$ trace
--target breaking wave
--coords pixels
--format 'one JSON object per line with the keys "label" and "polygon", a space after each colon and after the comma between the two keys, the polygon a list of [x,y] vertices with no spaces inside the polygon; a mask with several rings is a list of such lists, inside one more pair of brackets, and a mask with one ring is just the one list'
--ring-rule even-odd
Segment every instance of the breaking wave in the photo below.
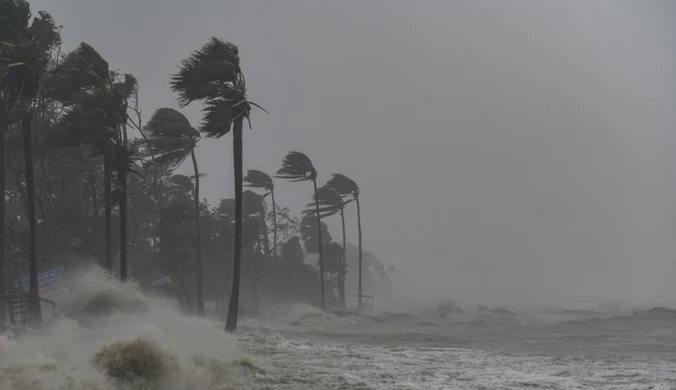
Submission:
{"label": "breaking wave", "polygon": [[186,316],[180,312],[176,305],[164,299],[144,296],[133,283],[119,283],[99,268],[93,268],[78,275],[73,281],[70,292],[59,300],[60,315],[44,330],[14,338],[9,335],[0,335],[0,388],[11,390],[168,390],[218,390],[239,388],[248,384],[254,377],[265,375],[265,371],[258,367],[243,355],[235,338],[223,331],[221,324],[205,319]]}

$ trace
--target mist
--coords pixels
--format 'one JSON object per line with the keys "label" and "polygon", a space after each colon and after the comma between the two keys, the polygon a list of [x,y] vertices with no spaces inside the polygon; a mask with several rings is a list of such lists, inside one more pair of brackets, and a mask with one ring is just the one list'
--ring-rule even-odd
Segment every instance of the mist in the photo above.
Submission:
{"label": "mist", "polygon": [[[313,159],[323,182],[334,172],[342,172],[360,183],[363,203],[364,246],[399,270],[400,289],[413,296],[447,296],[459,300],[584,306],[612,299],[638,303],[671,302],[676,288],[670,281],[674,271],[674,160],[673,156],[676,92],[674,38],[675,6],[669,2],[599,1],[595,2],[475,1],[440,2],[368,1],[321,2],[303,1],[154,2],[66,0],[33,2],[33,9],[48,9],[60,25],[66,46],[85,40],[111,59],[111,67],[134,73],[141,82],[141,102],[148,114],[156,107],[177,107],[167,82],[180,60],[212,34],[240,45],[251,97],[271,113],[256,112],[252,118],[253,130],[245,133],[245,169],[275,170],[287,150],[301,150]],[[207,177],[202,192],[213,202],[233,193],[229,144],[225,139],[201,143],[197,153]],[[278,200],[299,212],[308,201],[308,187],[279,183]],[[194,123],[200,119],[198,106],[184,111]],[[347,241],[356,242],[356,234],[350,230]]]}

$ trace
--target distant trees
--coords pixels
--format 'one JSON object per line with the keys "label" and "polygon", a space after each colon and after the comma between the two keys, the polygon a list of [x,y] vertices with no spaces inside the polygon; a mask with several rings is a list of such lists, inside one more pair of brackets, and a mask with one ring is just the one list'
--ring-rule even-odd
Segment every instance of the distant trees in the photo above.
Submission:
{"label": "distant trees", "polygon": [[358,276],[358,304],[361,309],[363,303],[362,300],[363,275],[362,242],[362,237],[361,214],[359,198],[359,188],[355,182],[342,174],[333,174],[331,179],[327,182],[326,187],[345,198],[350,198],[355,201],[357,208],[358,234],[359,255]]}
{"label": "distant trees", "polygon": [[[318,212],[319,219],[340,213],[342,229],[342,246],[339,245],[340,251],[336,251],[336,247],[332,247],[332,259],[339,264],[330,267],[337,273],[338,279],[339,301],[343,308],[346,308],[345,293],[345,276],[347,271],[346,258],[346,235],[344,211],[345,205],[352,200],[345,201],[337,192],[326,186],[320,188],[314,198],[315,202],[307,205],[308,209],[303,212],[307,214],[315,214]],[[315,206],[319,203],[319,210],[310,206]]]}
{"label": "distant trees", "polygon": [[313,184],[315,200],[318,244],[320,283],[320,300],[322,310],[325,310],[324,275],[324,267],[322,243],[322,233],[319,208],[317,182],[317,172],[309,158],[301,152],[293,151],[287,154],[283,159],[281,168],[277,172],[277,177],[288,180],[292,182],[311,181]]}

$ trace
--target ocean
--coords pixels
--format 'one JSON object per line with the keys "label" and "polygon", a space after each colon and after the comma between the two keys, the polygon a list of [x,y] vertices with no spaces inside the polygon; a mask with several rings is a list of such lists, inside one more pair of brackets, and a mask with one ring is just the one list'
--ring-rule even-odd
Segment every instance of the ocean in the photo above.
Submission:
{"label": "ocean", "polygon": [[221,321],[183,315],[175,304],[162,298],[144,296],[131,284],[120,284],[97,269],[79,275],[70,291],[59,300],[59,312],[46,329],[18,336],[0,335],[0,390],[100,390],[336,389],[676,389],[676,310],[661,308],[638,310],[568,310],[555,308],[520,310],[473,308],[442,318],[429,313],[395,313],[343,314],[323,313],[305,304],[289,304],[265,310],[255,319],[244,319],[235,335],[225,333]]}

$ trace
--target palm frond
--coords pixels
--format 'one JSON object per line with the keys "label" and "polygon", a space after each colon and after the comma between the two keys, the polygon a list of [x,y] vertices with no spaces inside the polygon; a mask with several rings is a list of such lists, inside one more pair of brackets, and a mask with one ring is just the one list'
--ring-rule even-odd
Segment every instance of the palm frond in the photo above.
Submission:
{"label": "palm frond", "polygon": [[174,92],[178,93],[181,106],[185,106],[194,101],[214,98],[220,95],[219,89],[225,84],[234,83],[241,72],[239,62],[238,47],[213,36],[204,46],[192,53],[192,55],[182,61],[178,72],[171,76],[171,87]]}
{"label": "palm frond", "polygon": [[272,178],[267,174],[261,171],[257,170],[248,170],[246,176],[242,179],[247,187],[263,189],[267,191],[271,191],[274,190],[274,184]]}
{"label": "palm frond", "polygon": [[28,2],[24,0],[0,0],[0,41],[12,43],[16,41],[18,37],[24,33],[28,28],[31,15],[30,6]]}
{"label": "palm frond", "polygon": [[329,180],[325,186],[326,187],[332,190],[341,196],[352,196],[353,198],[357,198],[359,194],[359,188],[355,182],[347,177],[341,174],[333,174],[331,179]]}
{"label": "palm frond", "polygon": [[317,173],[310,159],[304,154],[296,151],[292,151],[285,156],[282,162],[282,167],[277,172],[275,177],[285,179],[294,182],[316,180]]}
{"label": "palm frond", "polygon": [[149,138],[184,138],[196,142],[199,140],[200,136],[199,132],[191,126],[189,120],[181,113],[176,110],[169,108],[159,108],[155,112],[144,128]]}
{"label": "palm frond", "polygon": [[146,149],[147,153],[154,156],[153,163],[164,166],[173,171],[181,165],[190,154],[193,149],[200,138],[199,132],[191,126],[187,118],[182,114],[176,110],[169,108],[159,108],[153,115],[144,128],[147,135]]}
{"label": "palm frond", "polygon": [[45,80],[45,86],[46,94],[51,98],[64,103],[72,103],[72,100],[79,94],[86,93],[95,88],[101,88],[110,81],[110,73],[108,64],[94,48],[83,42],[78,48],[64,55],[62,59],[56,67],[48,74]]}

